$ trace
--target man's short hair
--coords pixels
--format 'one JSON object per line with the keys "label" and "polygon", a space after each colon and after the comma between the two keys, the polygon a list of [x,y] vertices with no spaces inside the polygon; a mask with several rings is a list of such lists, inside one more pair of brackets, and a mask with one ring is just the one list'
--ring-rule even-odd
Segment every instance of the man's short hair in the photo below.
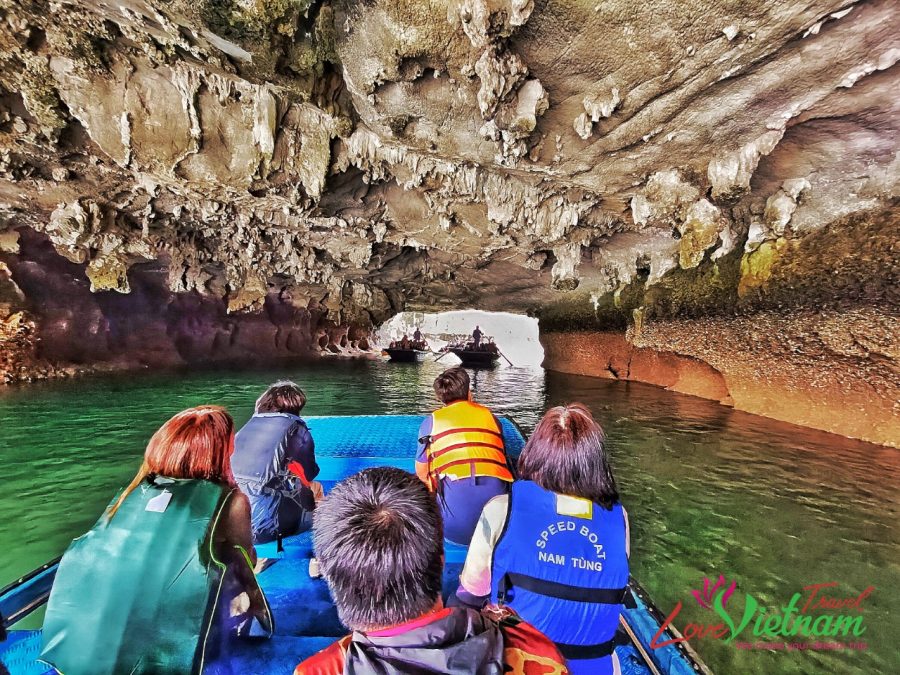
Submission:
{"label": "man's short hair", "polygon": [[338,483],[315,510],[313,536],[315,553],[336,605],[340,621],[352,630],[373,630],[409,621],[431,610],[442,592],[443,528],[440,512],[434,497],[418,477],[397,468],[379,467],[362,471]]}
{"label": "man's short hair", "polygon": [[470,379],[468,374],[462,367],[454,367],[446,370],[435,379],[433,387],[436,395],[439,400],[446,404],[460,400],[468,400],[470,385]]}
{"label": "man's short hair", "polygon": [[285,380],[277,382],[269,386],[256,402],[255,413],[286,413],[298,415],[306,403],[307,399],[304,391],[293,382]]}

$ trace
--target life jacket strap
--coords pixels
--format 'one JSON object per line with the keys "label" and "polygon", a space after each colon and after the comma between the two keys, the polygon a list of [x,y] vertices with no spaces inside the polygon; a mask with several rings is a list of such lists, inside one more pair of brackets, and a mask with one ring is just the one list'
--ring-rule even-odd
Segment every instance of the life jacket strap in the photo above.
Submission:
{"label": "life jacket strap", "polygon": [[429,438],[434,442],[450,434],[463,433],[482,433],[492,435],[503,441],[503,433],[492,429],[477,427],[455,427],[433,435]]}
{"label": "life jacket strap", "polygon": [[568,660],[582,660],[602,658],[611,655],[617,646],[629,644],[629,641],[624,633],[617,631],[613,638],[601,643],[590,645],[576,645],[558,642],[554,643],[562,655]]}
{"label": "life jacket strap", "polygon": [[517,573],[509,572],[504,574],[498,585],[498,598],[502,603],[511,600],[509,596],[513,587],[519,587],[530,592],[559,599],[586,603],[609,604],[623,604],[627,591],[627,587],[619,588],[589,588],[567,585]]}
{"label": "life jacket strap", "polygon": [[442,473],[447,469],[458,466],[465,465],[471,465],[476,468],[478,464],[493,465],[508,469],[506,462],[492,459],[482,458],[468,458],[453,461],[441,465],[440,469],[436,469],[437,472]]}
{"label": "life jacket strap", "polygon": [[437,459],[452,451],[467,448],[483,448],[489,450],[487,451],[493,450],[502,455],[503,451],[502,445],[470,441],[464,441],[462,442],[446,446],[436,451],[432,452],[432,458]]}

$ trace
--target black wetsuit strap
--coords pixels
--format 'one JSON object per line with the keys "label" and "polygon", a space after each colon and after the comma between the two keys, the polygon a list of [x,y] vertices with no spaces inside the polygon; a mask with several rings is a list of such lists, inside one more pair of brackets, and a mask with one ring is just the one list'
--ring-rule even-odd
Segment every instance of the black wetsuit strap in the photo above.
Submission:
{"label": "black wetsuit strap", "polygon": [[617,646],[632,644],[629,638],[625,632],[619,629],[610,640],[601,643],[590,645],[575,645],[564,643],[555,643],[561,654],[568,660],[579,660],[600,658],[611,655]]}
{"label": "black wetsuit strap", "polygon": [[617,642],[615,638],[604,642],[591,645],[575,645],[563,643],[554,643],[562,655],[568,660],[580,660],[595,659],[610,656],[616,647]]}
{"label": "black wetsuit strap", "polygon": [[502,578],[498,587],[498,598],[509,601],[508,593],[514,587],[519,587],[530,592],[559,599],[587,603],[614,604],[623,604],[628,587],[618,588],[587,588],[567,585],[512,572],[508,572]]}

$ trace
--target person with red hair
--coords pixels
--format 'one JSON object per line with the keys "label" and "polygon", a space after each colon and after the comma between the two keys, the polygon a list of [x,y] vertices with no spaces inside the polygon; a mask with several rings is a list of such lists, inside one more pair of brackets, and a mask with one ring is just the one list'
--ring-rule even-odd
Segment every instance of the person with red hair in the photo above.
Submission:
{"label": "person with red hair", "polygon": [[176,414],[151,437],[138,472],[89,533],[74,540],[62,559],[49,601],[43,630],[44,648],[41,658],[65,673],[100,673],[191,672],[212,658],[224,656],[228,633],[246,633],[253,618],[271,633],[273,619],[253,572],[256,556],[252,542],[249,499],[237,488],[229,461],[234,449],[234,421],[223,407],[202,405]]}

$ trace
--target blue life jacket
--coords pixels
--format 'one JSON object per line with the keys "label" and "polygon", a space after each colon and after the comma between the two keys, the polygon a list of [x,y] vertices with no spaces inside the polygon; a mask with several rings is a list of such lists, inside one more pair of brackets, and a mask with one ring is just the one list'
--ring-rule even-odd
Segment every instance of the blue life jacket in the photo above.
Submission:
{"label": "blue life jacket", "polygon": [[[281,534],[287,524],[280,521],[285,517],[285,509],[296,512],[290,520],[296,521],[303,510],[313,510],[314,500],[311,491],[301,489],[300,483],[286,467],[292,460],[289,449],[291,443],[310,443],[308,430],[302,418],[288,413],[263,413],[254,415],[236,435],[234,453],[231,459],[232,471],[237,484],[250,500],[252,528],[256,542],[270,541]],[[298,494],[304,503],[282,503],[286,500],[295,501]]]}
{"label": "blue life jacket", "polygon": [[493,552],[491,602],[507,605],[553,640],[567,660],[573,673],[611,673],[615,635],[629,578],[629,564],[626,552],[626,529],[622,506],[616,502],[610,511],[595,503],[561,495],[544,489],[530,481],[516,481],[511,488],[507,524]]}

